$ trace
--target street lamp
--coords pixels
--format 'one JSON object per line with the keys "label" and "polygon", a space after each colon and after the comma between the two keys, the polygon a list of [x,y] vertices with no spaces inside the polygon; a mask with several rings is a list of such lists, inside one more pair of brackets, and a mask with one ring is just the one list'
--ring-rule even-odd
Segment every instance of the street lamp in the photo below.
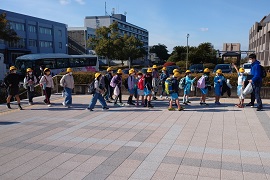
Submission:
{"label": "street lamp", "polygon": [[186,69],[188,69],[188,56],[189,50],[188,43],[188,39],[190,35],[188,33],[186,37],[187,37],[187,52],[186,65]]}

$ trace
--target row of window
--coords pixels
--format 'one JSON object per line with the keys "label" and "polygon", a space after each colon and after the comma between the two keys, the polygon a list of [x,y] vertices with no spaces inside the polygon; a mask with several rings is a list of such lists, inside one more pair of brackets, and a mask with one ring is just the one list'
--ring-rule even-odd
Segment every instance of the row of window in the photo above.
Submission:
{"label": "row of window", "polygon": [[[9,47],[18,48],[26,48],[26,40],[23,38],[21,39],[17,42],[9,42]],[[53,42],[49,41],[39,41],[39,47],[52,48],[53,46]],[[29,39],[28,43],[30,47],[37,47],[38,45],[37,40],[31,39]],[[60,49],[62,49],[62,42],[58,42],[60,43],[58,44]]]}
{"label": "row of window", "polygon": [[149,34],[147,32],[140,30],[131,26],[126,25],[118,22],[119,29],[120,28],[122,28],[133,32],[147,36]]}
{"label": "row of window", "polygon": [[[19,31],[25,31],[25,24],[23,23],[13,22],[9,22],[11,29],[13,29]],[[52,28],[43,27],[39,27],[39,33],[42,34],[52,35]],[[28,25],[28,28],[29,32],[34,33],[38,32],[37,31],[37,29],[35,25]],[[62,37],[62,30],[58,30],[58,36]]]}
{"label": "row of window", "polygon": [[125,31],[121,30],[119,30],[119,33],[123,35],[126,34],[129,36],[133,36],[139,39],[139,40],[146,41],[148,40],[148,38],[144,36],[139,35]]}

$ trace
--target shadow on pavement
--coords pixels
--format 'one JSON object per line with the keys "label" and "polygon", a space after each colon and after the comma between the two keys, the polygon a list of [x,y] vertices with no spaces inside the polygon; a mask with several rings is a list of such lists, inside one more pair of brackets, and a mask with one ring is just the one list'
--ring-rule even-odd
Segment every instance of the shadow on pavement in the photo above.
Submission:
{"label": "shadow on pavement", "polygon": [[0,126],[3,125],[9,125],[21,123],[19,122],[0,122]]}

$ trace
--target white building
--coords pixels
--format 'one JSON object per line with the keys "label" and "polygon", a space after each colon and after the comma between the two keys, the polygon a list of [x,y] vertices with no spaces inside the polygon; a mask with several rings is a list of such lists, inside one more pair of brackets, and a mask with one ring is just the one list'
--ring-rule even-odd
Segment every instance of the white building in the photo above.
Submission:
{"label": "white building", "polygon": [[257,54],[257,59],[261,61],[261,64],[265,66],[269,66],[270,64],[269,48],[270,44],[270,13],[269,15],[264,17],[260,22],[256,22],[251,28],[249,32],[249,50],[251,51],[255,51],[256,56]]}
{"label": "white building", "polygon": [[130,36],[132,35],[134,36],[143,42],[144,44],[145,49],[148,50],[149,40],[149,32],[145,29],[127,22],[126,20],[126,16],[121,14],[114,14],[111,16],[89,16],[85,17],[84,24],[85,27],[89,27],[95,29],[105,26],[107,27],[116,22],[118,23],[119,33],[122,35],[126,34]]}

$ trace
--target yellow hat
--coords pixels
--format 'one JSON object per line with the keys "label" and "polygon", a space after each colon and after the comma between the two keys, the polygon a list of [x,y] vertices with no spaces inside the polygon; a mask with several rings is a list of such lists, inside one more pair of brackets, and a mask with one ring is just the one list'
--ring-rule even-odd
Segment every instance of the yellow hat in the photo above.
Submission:
{"label": "yellow hat", "polygon": [[165,67],[163,67],[162,70],[166,71],[168,69]]}
{"label": "yellow hat", "polygon": [[73,71],[72,68],[67,68],[67,71],[68,73]]}
{"label": "yellow hat", "polygon": [[209,68],[205,68],[204,71],[204,73],[209,73],[210,72]]}
{"label": "yellow hat", "polygon": [[49,68],[45,68],[44,71],[44,72],[49,71],[51,70]]}
{"label": "yellow hat", "polygon": [[11,66],[9,70],[11,71],[16,70],[18,69],[14,66]]}
{"label": "yellow hat", "polygon": [[173,72],[173,73],[178,72],[180,71],[178,69],[174,69]]}
{"label": "yellow hat", "polygon": [[186,73],[191,73],[191,71],[190,70],[186,70]]}
{"label": "yellow hat", "polygon": [[98,78],[101,74],[102,73],[99,72],[95,73],[95,78]]}
{"label": "yellow hat", "polygon": [[239,71],[240,73],[244,73],[245,71],[245,69],[244,68],[240,68]]}
{"label": "yellow hat", "polygon": [[154,69],[157,69],[157,66],[155,65],[154,64],[152,68]]}
{"label": "yellow hat", "polygon": [[215,73],[222,74],[222,70],[220,69],[219,69],[215,71],[217,72]]}
{"label": "yellow hat", "polygon": [[118,69],[117,72],[117,74],[122,74],[123,73],[121,69]]}
{"label": "yellow hat", "polygon": [[112,67],[108,67],[107,69],[107,73],[109,71],[111,71],[114,69]]}
{"label": "yellow hat", "polygon": [[174,75],[174,77],[178,78],[182,75],[178,72],[175,72]]}
{"label": "yellow hat", "polygon": [[29,73],[27,72],[32,72],[33,70],[31,68],[27,68],[26,72]]}
{"label": "yellow hat", "polygon": [[148,68],[147,71],[147,73],[151,73],[152,72],[152,68]]}
{"label": "yellow hat", "polygon": [[134,69],[130,69],[129,71],[129,75],[130,74],[134,73]]}

